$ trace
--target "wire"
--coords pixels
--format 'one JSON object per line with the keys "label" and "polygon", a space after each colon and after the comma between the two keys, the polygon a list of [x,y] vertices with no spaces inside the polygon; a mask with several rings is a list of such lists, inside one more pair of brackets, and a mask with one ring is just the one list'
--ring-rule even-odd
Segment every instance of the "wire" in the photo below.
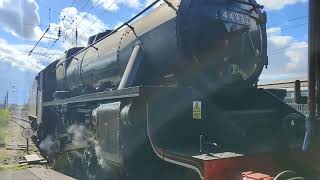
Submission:
{"label": "wire", "polygon": [[12,24],[16,24],[26,26],[33,26],[38,27],[36,26],[43,27],[48,27],[48,25],[42,24],[33,24],[25,23],[21,23],[15,22],[17,23],[13,22],[9,22]]}
{"label": "wire", "polygon": [[289,19],[282,23],[268,24],[268,26],[277,26],[281,25],[286,24],[289,22],[297,21],[298,20],[308,18],[308,16],[306,15],[302,16],[301,16]]}
{"label": "wire", "polygon": [[[83,21],[97,5],[100,1],[101,0],[96,0],[89,10],[86,14],[87,15],[83,16],[79,22],[79,24],[78,22],[75,28],[73,28],[73,29],[69,34],[66,28],[66,32],[64,36],[65,36],[64,39],[63,43],[64,42],[69,39],[70,35],[71,34],[77,30],[79,25],[83,22]],[[104,11],[102,14],[101,12],[99,16],[100,18],[101,14],[103,15],[103,17],[106,11],[106,9],[110,8],[112,6],[116,3],[117,0],[114,0],[107,8],[106,7]],[[79,11],[83,11],[84,10],[86,5],[91,1],[89,0],[87,0],[83,6],[79,9]],[[75,23],[77,18],[75,17],[69,25],[70,26],[71,26]],[[98,23],[98,19],[94,21],[89,27],[90,27],[96,23],[97,21]],[[50,49],[55,45],[56,41],[55,41],[53,45],[53,46],[50,47]],[[73,45],[73,40],[72,43]]]}
{"label": "wire", "polygon": [[285,51],[286,50],[292,51],[295,50],[295,51],[298,50],[304,50],[308,48],[309,47],[298,47],[300,48],[295,48],[291,49],[291,48],[280,51],[269,53],[267,54],[269,55],[273,55],[281,53]]}
{"label": "wire", "polygon": [[[69,37],[70,37],[69,35],[73,33],[73,31],[74,33],[77,28],[78,30],[78,28],[83,21],[90,13],[93,9],[100,1],[101,0],[96,0],[95,2],[87,13],[82,18],[79,22],[78,24],[77,22],[76,28],[74,28],[71,32],[66,34],[67,38],[66,36],[65,42],[68,38]],[[103,14],[104,17],[105,12],[106,14],[107,9],[111,8],[117,1],[118,0],[116,0],[112,1],[112,2],[107,8],[106,7],[102,14]],[[87,27],[91,27],[97,22],[98,22],[99,19],[95,20],[90,26]]]}
{"label": "wire", "polygon": [[[114,0],[108,7],[104,9],[103,13],[101,13],[100,12],[99,17],[103,16],[103,18],[105,14],[108,10],[107,9],[111,8],[116,2],[118,0]],[[89,26],[87,27],[92,27],[94,24],[98,22],[98,20],[96,20]]]}
{"label": "wire", "polygon": [[35,45],[31,50],[28,55],[29,57],[31,54],[37,46],[39,43],[43,38],[48,31],[49,31],[50,27],[51,26],[49,26],[44,33],[40,38]]}
{"label": "wire", "polygon": [[[304,24],[300,24],[293,26],[281,29],[282,30],[287,30],[285,31],[296,29],[300,27],[304,27],[304,26],[309,24],[307,23],[302,23]],[[279,51],[280,49],[280,51],[283,50],[290,49],[292,47],[296,47],[300,45],[298,45],[290,46],[292,45],[281,48],[271,50],[271,52]]]}
{"label": "wire", "polygon": [[[285,51],[283,50],[284,51],[280,51],[272,53],[268,53],[268,56],[271,57],[275,56],[282,55],[281,53]],[[297,48],[291,49],[289,50],[299,51],[308,49],[308,47],[300,47],[302,48]]]}
{"label": "wire", "polygon": [[[92,6],[89,11],[84,15],[86,16],[83,16],[83,17],[79,23],[78,22],[77,27],[81,24],[84,19],[89,15],[87,14],[91,14],[90,13],[94,8],[100,1],[101,0],[96,0],[96,1]],[[117,0],[113,1],[113,4],[115,1]]]}
{"label": "wire", "polygon": [[284,28],[281,28],[281,30],[284,30],[289,31],[287,30],[292,30],[302,27],[308,27],[308,23],[301,23],[303,24],[299,24],[297,25]]}
{"label": "wire", "polygon": [[91,0],[87,0],[85,3],[79,10],[81,9],[81,11],[87,6],[90,1]]}
{"label": "wire", "polygon": [[[90,12],[91,12],[95,5],[96,7],[97,3],[101,0],[98,0],[95,2],[96,3],[92,5],[88,13],[83,17],[78,25],[77,24],[75,29],[74,27],[71,33],[73,33],[78,26],[89,13]],[[64,39],[63,42],[64,42],[68,39],[70,32],[69,34],[67,30],[70,28],[65,28]],[[69,22],[69,27],[70,27],[75,23],[77,18],[75,17],[71,22],[70,24]],[[85,5],[82,6],[80,11],[82,11],[88,3],[89,2],[91,1],[89,0],[87,0],[85,4]],[[55,41],[54,44],[49,48],[51,49],[56,43]],[[66,15],[63,18],[63,20],[65,19]],[[76,1],[74,0],[72,4]],[[65,13],[67,14],[69,12]],[[65,23],[64,26],[65,27]]]}
{"label": "wire", "polygon": [[[80,12],[84,11],[85,8],[90,1],[91,0],[86,0],[85,4],[79,9],[79,13]],[[71,21],[73,22],[69,23],[69,26],[73,25],[75,21],[77,18],[76,17]],[[65,25],[65,24],[64,23],[64,25]]]}
{"label": "wire", "polygon": [[[89,11],[87,13],[76,26],[76,28],[73,28],[72,32],[70,33],[67,32],[67,28],[65,31],[66,31],[64,39],[63,43],[64,42],[68,39],[69,35],[70,34],[77,30],[77,29],[80,24],[88,15],[93,9],[100,1],[101,0],[97,0],[92,6],[91,4],[91,7]],[[91,1],[89,0],[87,0],[85,4],[79,9],[79,11],[83,11],[84,10],[86,5]],[[55,46],[59,39],[57,41],[56,39],[50,47],[49,50],[53,48]],[[72,26],[77,19],[77,17],[75,17],[69,25],[70,26]],[[109,6],[111,7],[116,1],[116,0]],[[50,56],[49,60],[51,60],[51,58],[55,55],[51,55],[53,56]],[[63,20],[64,20],[66,16],[64,16]],[[73,1],[72,5],[74,3]],[[73,45],[73,40],[72,43]]]}
{"label": "wire", "polygon": [[[298,47],[302,45],[300,44],[296,44],[298,45],[292,45],[281,48],[270,50],[270,52],[275,52],[285,50],[291,50],[291,48],[296,47]],[[302,48],[306,48],[304,47],[299,47]]]}
{"label": "wire", "polygon": [[51,11],[56,12],[54,13],[59,14],[61,13],[57,10],[50,7],[39,0],[35,2],[37,2],[37,3],[42,5],[43,6],[44,6],[49,9],[51,9]]}
{"label": "wire", "polygon": [[[66,16],[69,12],[70,9],[69,8],[65,14],[62,19],[60,19],[58,24],[60,24],[60,23],[62,20],[64,24],[64,21],[66,17]],[[73,0],[70,6],[71,7],[75,4],[76,0]],[[54,30],[53,31],[53,32],[56,31],[56,30],[58,26],[56,26]],[[60,13],[59,14],[60,16]]]}
{"label": "wire", "polygon": [[56,54],[47,54],[38,52],[33,52],[33,54],[45,57],[49,58],[50,56],[51,55],[52,56]]}
{"label": "wire", "polygon": [[[59,25],[61,21],[64,23],[64,21],[68,14],[70,10],[70,7],[66,12],[64,16],[62,16],[64,17],[60,19],[58,23],[59,27],[59,31],[61,31],[60,26],[61,25]],[[58,38],[54,40],[54,41],[48,49],[49,50],[50,50],[55,46],[57,42],[60,38],[61,37],[58,32]],[[73,7],[73,4],[74,6],[77,0],[73,0],[70,6],[71,7]],[[57,25],[53,31],[54,32],[57,30],[58,26]],[[54,55],[54,54],[49,57],[49,62],[51,59]],[[60,16],[60,13],[59,14]]]}
{"label": "wire", "polygon": [[[162,0],[156,0],[148,6],[136,15],[124,23],[108,34],[99,39],[93,43],[91,45],[84,48],[79,51],[73,55],[67,58],[61,62],[59,63],[62,63],[68,61],[68,60],[73,58],[79,54],[83,52],[89,48],[92,47],[94,47],[95,44],[100,42],[106,38],[112,35],[118,31],[125,26],[127,26],[133,21],[139,17],[147,11],[154,6],[159,2]],[[56,70],[56,68],[52,70]]]}

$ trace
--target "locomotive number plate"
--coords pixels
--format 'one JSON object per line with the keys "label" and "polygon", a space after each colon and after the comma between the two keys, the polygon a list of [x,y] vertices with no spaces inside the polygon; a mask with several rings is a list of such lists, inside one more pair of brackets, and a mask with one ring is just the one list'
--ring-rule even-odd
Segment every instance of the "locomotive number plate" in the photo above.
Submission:
{"label": "locomotive number plate", "polygon": [[225,21],[231,22],[244,25],[249,25],[250,23],[250,18],[251,20],[250,16],[243,14],[231,11],[221,11],[220,15],[222,20]]}

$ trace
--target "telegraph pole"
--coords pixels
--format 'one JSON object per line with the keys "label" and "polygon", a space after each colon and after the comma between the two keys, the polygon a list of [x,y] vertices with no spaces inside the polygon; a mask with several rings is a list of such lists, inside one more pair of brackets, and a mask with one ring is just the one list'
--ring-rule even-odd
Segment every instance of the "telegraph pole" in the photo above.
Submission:
{"label": "telegraph pole", "polygon": [[309,0],[309,29],[308,40],[309,44],[308,48],[308,77],[309,81],[308,86],[308,98],[309,116],[306,122],[306,133],[303,148],[304,151],[308,151],[313,148],[317,141],[316,136],[320,134],[318,133],[320,124],[318,121],[320,109],[320,103],[317,107],[318,97],[320,97],[320,55],[320,13],[319,9],[320,5],[320,0]]}
{"label": "telegraph pole", "polygon": [[6,109],[6,96],[5,96],[3,104],[3,108]]}
{"label": "telegraph pole", "polygon": [[4,109],[8,109],[9,105],[8,107],[8,98],[9,94],[7,90],[4,100],[4,105],[3,103]]}

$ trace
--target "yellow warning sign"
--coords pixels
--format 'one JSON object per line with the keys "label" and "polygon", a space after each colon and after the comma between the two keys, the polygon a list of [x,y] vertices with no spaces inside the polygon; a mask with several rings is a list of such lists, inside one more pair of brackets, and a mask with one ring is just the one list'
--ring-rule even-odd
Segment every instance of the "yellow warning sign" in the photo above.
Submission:
{"label": "yellow warning sign", "polygon": [[193,101],[193,118],[196,119],[202,119],[201,112],[201,101]]}

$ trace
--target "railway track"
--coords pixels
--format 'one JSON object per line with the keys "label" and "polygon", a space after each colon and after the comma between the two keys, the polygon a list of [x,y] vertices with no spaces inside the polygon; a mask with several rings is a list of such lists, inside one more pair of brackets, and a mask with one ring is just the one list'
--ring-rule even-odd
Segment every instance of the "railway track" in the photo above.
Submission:
{"label": "railway track", "polygon": [[26,128],[30,128],[31,126],[31,121],[27,119],[15,116],[11,116],[11,121],[15,122],[17,124],[24,129]]}

